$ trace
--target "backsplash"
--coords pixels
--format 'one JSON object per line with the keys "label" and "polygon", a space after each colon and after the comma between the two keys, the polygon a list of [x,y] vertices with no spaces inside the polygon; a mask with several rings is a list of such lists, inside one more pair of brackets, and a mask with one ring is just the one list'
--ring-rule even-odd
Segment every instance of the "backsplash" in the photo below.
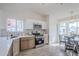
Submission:
{"label": "backsplash", "polygon": [[0,30],[0,37],[10,37],[11,35],[11,34],[15,36],[23,35],[23,33],[21,32],[8,32],[4,29]]}
{"label": "backsplash", "polygon": [[8,36],[8,33],[5,29],[1,29],[0,32],[0,37],[4,37]]}
{"label": "backsplash", "polygon": [[[13,36],[17,36],[26,35],[31,35],[33,31],[36,31],[33,29],[24,29],[24,32],[8,32],[4,29],[1,29],[0,32],[0,37],[11,37],[11,33]],[[48,34],[48,31],[45,29],[41,29],[43,30],[38,30],[38,32],[40,32],[44,34]]]}
{"label": "backsplash", "polygon": [[32,29],[25,29],[23,33],[24,33],[24,35],[28,34],[32,34],[32,32],[36,31],[40,32],[44,34],[48,34],[48,31],[45,29],[38,30]]}

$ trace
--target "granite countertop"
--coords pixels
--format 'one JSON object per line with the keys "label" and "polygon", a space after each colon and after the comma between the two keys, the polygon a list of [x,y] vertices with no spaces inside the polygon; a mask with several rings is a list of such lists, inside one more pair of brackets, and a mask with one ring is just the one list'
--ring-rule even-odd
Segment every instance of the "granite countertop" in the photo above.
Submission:
{"label": "granite countertop", "polygon": [[32,35],[26,35],[24,36],[19,36],[15,38],[11,38],[13,39],[9,38],[7,40],[7,37],[0,37],[0,56],[7,56],[8,53],[13,41],[14,40],[24,37],[35,37]]}

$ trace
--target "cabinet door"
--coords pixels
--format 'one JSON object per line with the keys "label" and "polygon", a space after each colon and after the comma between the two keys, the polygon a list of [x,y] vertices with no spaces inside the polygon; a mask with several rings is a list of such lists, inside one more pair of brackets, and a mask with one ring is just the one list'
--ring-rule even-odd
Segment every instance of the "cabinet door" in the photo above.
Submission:
{"label": "cabinet door", "polygon": [[35,46],[35,39],[33,38],[31,39],[29,39],[29,48],[34,48]]}
{"label": "cabinet door", "polygon": [[7,55],[8,56],[13,56],[13,42]]}
{"label": "cabinet door", "polygon": [[28,40],[24,38],[22,38],[21,41],[21,50],[29,49],[28,48]]}
{"label": "cabinet door", "polygon": [[18,55],[20,50],[19,47],[19,39],[17,39],[13,41],[13,55]]}
{"label": "cabinet door", "polygon": [[44,44],[48,44],[48,34],[44,34]]}

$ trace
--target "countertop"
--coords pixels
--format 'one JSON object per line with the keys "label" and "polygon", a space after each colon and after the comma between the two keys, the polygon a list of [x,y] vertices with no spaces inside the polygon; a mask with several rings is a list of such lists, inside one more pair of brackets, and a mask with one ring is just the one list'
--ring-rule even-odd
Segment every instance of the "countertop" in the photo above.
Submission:
{"label": "countertop", "polygon": [[32,35],[27,35],[23,36],[19,36],[15,38],[10,39],[9,37],[7,40],[7,37],[0,37],[0,56],[7,56],[8,53],[13,41],[14,40],[24,37],[35,37]]}
{"label": "countertop", "polygon": [[34,37],[34,35],[26,35],[24,36],[19,36],[15,38],[12,38],[12,40],[14,40],[25,37]]}
{"label": "countertop", "polygon": [[7,39],[7,37],[0,37],[0,56],[7,56],[8,53],[11,46],[13,40]]}

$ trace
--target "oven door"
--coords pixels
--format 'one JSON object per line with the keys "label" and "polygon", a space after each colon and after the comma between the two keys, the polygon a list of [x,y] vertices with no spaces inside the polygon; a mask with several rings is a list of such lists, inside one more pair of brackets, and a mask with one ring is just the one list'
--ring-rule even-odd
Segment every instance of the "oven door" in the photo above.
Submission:
{"label": "oven door", "polygon": [[44,43],[44,39],[42,38],[36,38],[35,42],[36,40],[35,44],[37,45],[42,44]]}

